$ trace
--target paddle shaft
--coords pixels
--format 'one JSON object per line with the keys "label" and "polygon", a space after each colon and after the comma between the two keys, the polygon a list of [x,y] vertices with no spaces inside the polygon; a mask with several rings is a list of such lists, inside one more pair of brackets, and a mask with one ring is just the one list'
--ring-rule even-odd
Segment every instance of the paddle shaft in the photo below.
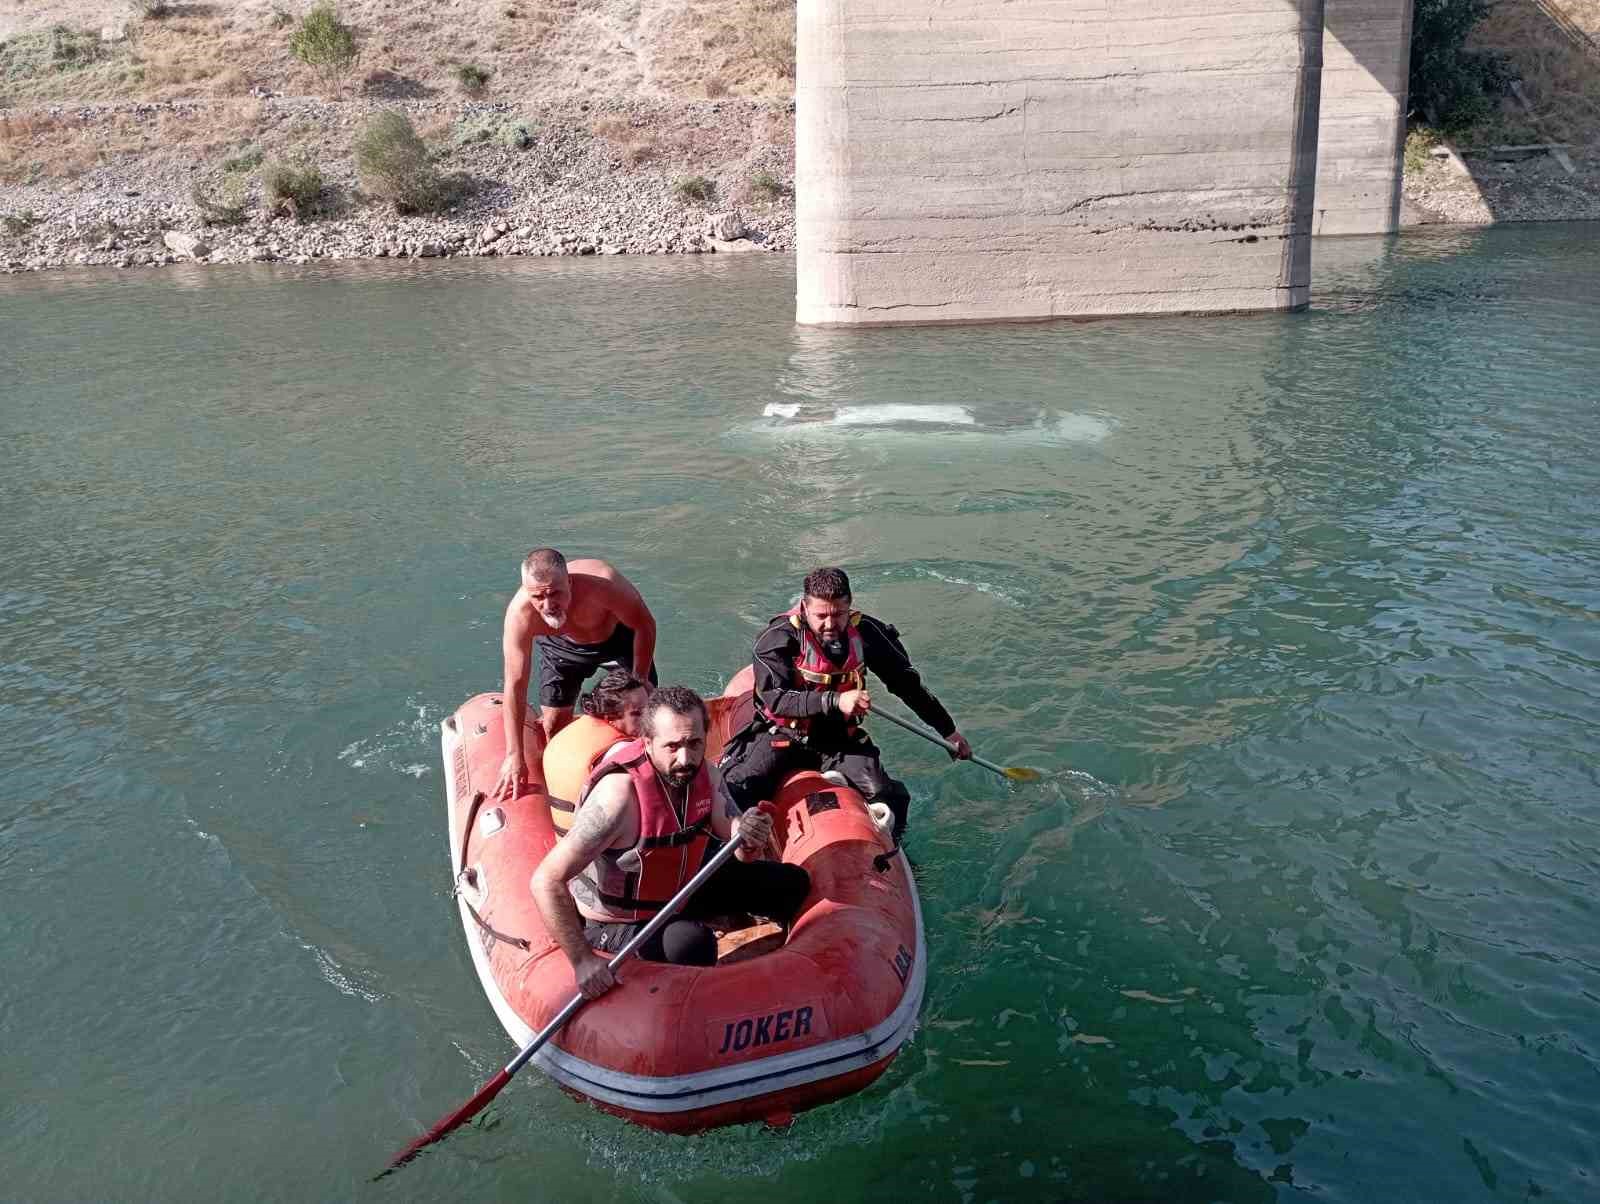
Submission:
{"label": "paddle shaft", "polygon": [[[421,1150],[438,1141],[468,1121],[490,1103],[517,1071],[570,1020],[587,1000],[579,992],[490,1080],[464,1105],[444,1118],[426,1133],[414,1141],[393,1159],[384,1173],[396,1169],[413,1159]],[[613,970],[624,962],[657,933],[703,884],[733,856],[741,842],[736,835],[707,862],[610,961]]]}
{"label": "paddle shaft", "polygon": [[[955,746],[930,730],[913,723],[894,714],[874,707],[867,712],[869,716],[882,718],[903,729],[921,737],[953,754],[957,752]],[[1005,768],[973,753],[969,760],[1009,780],[1011,776]]]}
{"label": "paddle shaft", "polygon": [[[734,855],[741,843],[736,836],[714,855],[664,906],[650,921],[614,955],[610,962],[613,971],[628,959],[668,923],[672,917],[704,883]],[[571,999],[563,1008],[504,1068],[508,1076],[514,1074],[557,1032],[587,1000],[581,993]]]}

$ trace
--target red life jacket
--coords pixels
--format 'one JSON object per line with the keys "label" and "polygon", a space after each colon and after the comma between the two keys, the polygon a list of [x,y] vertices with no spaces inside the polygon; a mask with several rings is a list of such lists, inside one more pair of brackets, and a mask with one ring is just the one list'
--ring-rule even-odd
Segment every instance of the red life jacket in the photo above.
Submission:
{"label": "red life jacket", "polygon": [[[691,783],[681,818],[640,739],[615,745],[589,776],[576,804],[579,813],[596,784],[609,773],[627,772],[638,803],[639,839],[630,850],[606,850],[579,875],[588,887],[573,891],[581,913],[588,918],[605,922],[633,922],[646,919],[661,909],[701,866],[707,844],[714,793],[708,768],[704,762]],[[593,900],[582,898],[583,893],[593,894]]]}
{"label": "red life jacket", "polygon": [[[803,617],[802,604],[798,604],[783,615],[799,634],[799,648],[793,663],[791,682],[793,689],[841,692],[861,688],[865,685],[866,675],[863,643],[859,630],[861,612],[851,611],[846,632],[847,652],[842,666],[831,660]],[[809,731],[811,719],[776,716],[758,703],[758,709],[770,723],[803,736]],[[857,729],[855,721],[846,721],[846,732],[853,735]]]}

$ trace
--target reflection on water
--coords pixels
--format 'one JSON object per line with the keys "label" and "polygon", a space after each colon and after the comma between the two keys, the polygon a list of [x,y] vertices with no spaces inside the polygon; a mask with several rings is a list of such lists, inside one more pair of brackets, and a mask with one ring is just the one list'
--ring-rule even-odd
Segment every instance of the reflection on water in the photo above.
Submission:
{"label": "reflection on water", "polygon": [[11,905],[0,939],[0,1035],[19,1089],[0,1099],[0,1160],[19,1199],[131,1196],[349,1197],[403,1138],[472,1091],[506,1056],[449,905],[436,722],[498,676],[498,617],[529,545],[607,553],[642,585],[661,622],[664,676],[715,689],[815,563],[844,563],[866,608],[893,622],[979,752],[1047,775],[1014,791],[896,731],[876,733],[915,795],[911,841],[930,927],[929,1000],[919,1038],[872,1091],[803,1118],[793,1130],[663,1139],[590,1112],[535,1076],[521,1076],[483,1121],[405,1173],[416,1196],[724,1200],[833,1194],[1027,1200],[1585,1198],[1593,1185],[1600,959],[1593,934],[1600,842],[1588,802],[1600,782],[1597,485],[1595,241],[1581,226],[1321,242],[1310,314],[927,330],[796,330],[784,260],[386,263],[0,279],[3,582],[0,586],[1,884]]}

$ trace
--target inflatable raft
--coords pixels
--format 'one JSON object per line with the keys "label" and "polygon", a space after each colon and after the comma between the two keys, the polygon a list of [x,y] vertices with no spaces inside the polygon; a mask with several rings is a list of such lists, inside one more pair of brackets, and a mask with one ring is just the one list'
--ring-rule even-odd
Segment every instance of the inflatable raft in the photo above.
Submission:
{"label": "inflatable raft", "polygon": [[[774,925],[725,932],[714,967],[685,967],[633,960],[620,973],[620,985],[582,1009],[532,1060],[568,1092],[640,1125],[683,1134],[752,1120],[785,1125],[794,1114],[861,1090],[882,1074],[915,1027],[924,991],[926,950],[916,886],[903,853],[873,862],[890,847],[857,793],[811,772],[789,778],[775,802],[776,855],[809,871],[812,890],[786,938]],[[577,993],[571,967],[544,927],[529,887],[534,870],[559,837],[552,817],[571,801],[550,796],[543,767],[545,743],[532,709],[525,740],[531,775],[526,789],[510,802],[486,799],[505,753],[500,694],[482,694],[468,701],[441,726],[452,862],[458,906],[476,972],[499,1022],[520,1047]],[[709,701],[708,759],[715,760],[749,698],[743,674],[723,697]],[[582,766],[560,765],[553,779],[581,779]]]}

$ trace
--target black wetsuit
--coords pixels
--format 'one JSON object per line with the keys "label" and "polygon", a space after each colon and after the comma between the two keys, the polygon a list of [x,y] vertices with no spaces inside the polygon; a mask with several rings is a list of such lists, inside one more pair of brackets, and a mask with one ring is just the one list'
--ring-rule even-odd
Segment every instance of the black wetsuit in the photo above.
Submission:
{"label": "black wetsuit", "polygon": [[[849,723],[835,710],[828,710],[828,692],[794,686],[794,665],[800,651],[801,635],[786,615],[775,618],[757,639],[753,655],[755,698],[770,712],[781,717],[810,719],[809,732],[802,738],[785,729],[779,729],[758,712],[747,727],[732,738],[720,764],[729,795],[743,810],[773,796],[785,776],[802,769],[836,770],[869,801],[882,800],[894,811],[896,836],[904,830],[910,796],[904,784],[886,775],[879,750],[861,728],[852,735]],[[923,722],[946,738],[957,729],[948,712],[924,686],[893,626],[862,614],[858,627],[866,670],[912,709]]]}

